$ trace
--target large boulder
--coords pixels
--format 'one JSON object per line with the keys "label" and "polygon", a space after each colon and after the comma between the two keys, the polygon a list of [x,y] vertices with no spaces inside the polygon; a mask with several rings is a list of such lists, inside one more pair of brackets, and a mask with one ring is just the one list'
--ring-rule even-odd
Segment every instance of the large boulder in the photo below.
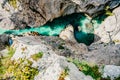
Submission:
{"label": "large boulder", "polygon": [[104,22],[98,27],[100,28],[95,29],[95,34],[99,36],[101,39],[101,41],[107,43],[113,41],[115,43],[120,43],[120,35],[119,37],[120,33],[120,21],[119,23],[120,19],[120,7],[119,7],[114,10],[113,11],[113,15],[106,18]]}
{"label": "large boulder", "polygon": [[116,80],[116,78],[119,78],[120,80],[120,66],[111,65],[108,65],[104,66],[103,72],[103,76],[101,77],[108,78],[108,77],[112,80]]}
{"label": "large boulder", "polygon": [[83,74],[83,73],[79,71],[77,67],[72,63],[67,62],[67,60],[63,57],[57,56],[59,55],[51,54],[46,54],[39,60],[38,64],[40,73],[39,71],[39,73],[35,78],[35,80],[49,80],[47,79],[52,80],[61,80],[60,78],[61,74],[65,74],[64,71],[65,69],[69,69],[67,71],[68,74],[64,77],[64,80],[77,80],[81,79],[86,80],[94,80],[89,76],[87,76]]}
{"label": "large boulder", "polygon": [[[12,0],[9,1],[5,0],[0,0],[0,4],[2,5],[0,9],[5,9],[0,12],[3,15],[7,15],[5,19],[3,18],[5,17],[1,18],[1,20],[3,23],[0,24],[5,25],[6,22],[5,21],[6,19],[11,27],[8,29],[19,28],[26,28],[24,27],[28,26],[34,27],[42,25],[49,21],[51,21],[55,18],[66,15],[70,15],[69,14],[82,12],[87,14],[91,16],[96,16],[100,11],[104,11],[107,6],[109,6],[110,9],[112,9],[119,5],[120,1],[118,0],[48,0],[16,0],[12,1]],[[13,23],[14,21],[14,25]],[[6,26],[8,26],[7,24]],[[7,14],[4,14],[5,13]],[[16,26],[18,27],[15,27]]]}

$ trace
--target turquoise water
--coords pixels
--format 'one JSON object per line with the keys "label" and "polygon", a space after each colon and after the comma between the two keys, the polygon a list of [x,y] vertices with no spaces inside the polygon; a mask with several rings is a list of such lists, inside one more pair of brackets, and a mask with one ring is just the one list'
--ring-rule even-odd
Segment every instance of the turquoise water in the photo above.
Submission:
{"label": "turquoise water", "polygon": [[49,22],[42,26],[36,27],[38,28],[33,28],[18,30],[8,30],[0,29],[0,34],[9,34],[20,35],[27,32],[34,31],[32,32],[37,32],[42,35],[49,36],[58,36],[63,29],[65,29],[66,26],[70,24],[73,25],[74,29],[75,37],[78,42],[84,43],[88,45],[92,42],[93,42],[94,38],[94,28],[100,27],[99,26],[102,22],[104,20],[105,16],[102,16],[94,18],[93,22],[94,20],[94,22],[91,23],[91,20],[87,18],[84,14],[78,13],[80,14],[75,13],[77,14],[67,15],[69,16],[60,17],[55,19],[51,22]]}

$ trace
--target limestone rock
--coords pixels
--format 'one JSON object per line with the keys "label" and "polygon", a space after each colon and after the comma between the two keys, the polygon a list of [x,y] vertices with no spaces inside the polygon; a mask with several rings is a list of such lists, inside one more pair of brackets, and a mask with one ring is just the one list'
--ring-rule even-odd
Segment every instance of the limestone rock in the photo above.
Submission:
{"label": "limestone rock", "polygon": [[93,43],[91,46],[87,47],[86,45],[77,43],[67,42],[66,42],[62,40],[57,37],[47,36],[48,37],[42,36],[29,36],[25,37],[18,37],[14,42],[12,46],[16,48],[16,51],[13,57],[13,59],[17,59],[23,57],[30,58],[30,56],[34,54],[39,52],[40,51],[44,53],[54,53],[61,56],[70,57],[81,60],[89,61],[87,62],[94,63],[100,65],[110,65],[108,64],[113,65],[120,65],[120,48],[119,50],[120,46],[120,45],[114,45],[102,43]]}
{"label": "limestone rock", "polygon": [[83,55],[83,59],[88,61],[89,62],[95,63],[99,65],[104,65],[102,64],[107,65],[120,65],[120,45],[119,44],[117,45],[112,44],[108,44],[100,42],[95,42],[97,43],[93,43],[91,46],[87,47],[89,48],[89,50],[88,54]]}
{"label": "limestone rock", "polygon": [[[33,61],[33,65],[31,66],[36,67],[38,67],[39,71],[39,74],[33,79],[38,80],[58,80],[60,77],[62,72],[67,68],[68,68],[68,75],[65,76],[65,80],[77,80],[81,79],[88,80],[93,80],[92,77],[84,75],[83,73],[79,71],[77,67],[72,63],[68,62],[66,58],[57,54],[61,52],[60,51],[59,49],[58,51],[56,47],[54,50],[53,45],[55,46],[55,44],[51,44],[51,46],[49,42],[47,42],[49,43],[45,42],[49,40],[43,40],[48,38],[40,37],[26,36],[28,37],[20,37],[22,38],[18,37],[15,41],[14,39],[14,42],[12,46],[15,48],[16,48],[15,54],[13,55],[12,60],[18,60],[18,58],[26,58],[32,61]],[[31,57],[31,55],[38,53],[38,52],[42,52],[43,54],[42,58],[38,59],[40,60],[34,61]]]}
{"label": "limestone rock", "polygon": [[104,68],[103,72],[103,76],[104,78],[108,78],[108,77],[112,80],[114,80],[119,77],[120,77],[120,66],[110,65],[106,65]]}
{"label": "limestone rock", "polygon": [[16,3],[17,8],[15,8],[6,0],[0,0],[0,28],[7,30],[14,29],[16,26],[12,20],[11,19],[11,15],[14,13],[18,12],[18,9],[19,11],[21,7],[18,1]]}
{"label": "limestone rock", "polygon": [[59,36],[60,38],[66,41],[66,47],[68,48],[73,52],[75,52],[75,54],[80,54],[89,52],[88,51],[87,46],[86,45],[82,43],[78,43],[75,38],[74,35],[74,30],[72,25],[68,25],[65,30],[62,31]]}
{"label": "limestone rock", "polygon": [[66,75],[64,79],[67,80],[77,80],[81,79],[86,80],[93,80],[90,76],[86,76],[76,68],[76,66],[72,63],[67,62],[65,58],[63,57],[58,56],[54,54],[47,54],[43,56],[42,59],[41,58],[38,64],[39,64],[39,70],[40,70],[39,74],[35,77],[35,80],[49,80],[47,79],[52,80],[59,80],[59,78],[62,72],[67,68],[68,68],[68,75]]}
{"label": "limestone rock", "polygon": [[[32,54],[37,53],[39,52],[35,49],[38,49],[40,52],[40,50],[45,53],[55,53],[62,56],[69,57],[74,55],[78,55],[83,54],[88,52],[87,46],[86,45],[73,42],[66,42],[57,37],[49,36],[24,36],[26,37],[21,37],[15,38],[13,43],[12,46],[18,49],[16,49],[16,54],[12,57],[17,58],[18,54],[22,56],[21,57],[25,56],[30,57],[29,55]],[[22,51],[20,52],[25,53],[27,54],[22,54],[18,51]],[[26,48],[25,49],[23,52],[22,49],[22,48]],[[33,46],[34,44],[34,48]],[[42,46],[44,47],[41,47]]]}
{"label": "limestone rock", "polygon": [[[120,14],[119,16],[120,12],[120,7],[116,8],[113,12],[113,16],[110,16],[107,18],[105,20],[99,27],[100,28],[95,29],[95,34],[99,36],[101,39],[101,41],[107,43],[111,41],[112,40],[113,41],[117,44],[120,43],[120,35],[119,37],[120,33],[120,22],[119,24],[120,18]],[[111,37],[111,40],[110,39]]]}
{"label": "limestone rock", "polygon": [[59,36],[60,38],[66,41],[76,42],[74,35],[74,30],[72,25],[68,25],[65,30],[62,31]]}
{"label": "limestone rock", "polygon": [[111,8],[109,9],[112,9],[119,5],[120,1],[118,0],[49,0],[51,1],[45,0],[35,0],[37,1],[31,0],[19,0],[20,4],[22,7],[23,8],[19,11],[13,14],[12,14],[11,18],[18,27],[19,25],[19,28],[25,28],[25,26],[29,26],[34,27],[42,25],[49,21],[51,21],[56,18],[61,16],[68,15],[74,13],[84,12],[85,13],[91,16],[96,16],[101,10],[101,12],[106,9],[104,8],[108,6]]}
{"label": "limestone rock", "polygon": [[107,6],[109,6],[111,10],[112,9],[116,7],[120,4],[120,1],[118,0],[49,0],[51,1],[45,0],[35,0],[37,1],[31,0],[14,0],[14,3],[13,1],[5,0],[0,0],[0,22],[1,28],[10,29],[23,29],[27,26],[33,27],[37,27],[45,24],[46,22],[51,21],[56,18],[67,15],[75,13],[79,13],[82,12],[91,16],[95,16],[99,14],[99,12],[100,12],[104,11]]}

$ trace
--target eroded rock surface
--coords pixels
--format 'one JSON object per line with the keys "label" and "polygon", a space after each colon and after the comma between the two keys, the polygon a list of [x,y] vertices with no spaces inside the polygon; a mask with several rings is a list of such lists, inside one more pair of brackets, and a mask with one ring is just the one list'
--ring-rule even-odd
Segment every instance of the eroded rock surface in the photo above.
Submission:
{"label": "eroded rock surface", "polygon": [[120,21],[119,23],[120,19],[120,7],[119,7],[114,10],[113,11],[113,16],[110,16],[107,18],[105,20],[99,27],[100,28],[95,29],[95,34],[99,36],[100,37],[102,42],[108,43],[108,42],[112,41],[117,44],[120,43]]}
{"label": "eroded rock surface", "polygon": [[[14,27],[18,29],[21,28],[26,28],[24,27],[29,26],[34,27],[42,25],[49,21],[51,21],[55,18],[66,15],[70,15],[68,14],[83,12],[91,16],[96,16],[100,11],[102,12],[108,5],[110,9],[112,9],[118,6],[120,2],[119,0],[48,0],[30,0],[14,0],[16,1],[15,3],[9,2],[8,2],[5,0],[1,0],[0,2],[2,6],[1,5],[1,9],[4,9],[4,11],[2,10],[1,14],[4,14],[4,12],[10,14],[5,20],[7,20],[11,26],[11,28],[10,29]],[[3,21],[4,23],[1,24],[5,24],[4,19]],[[10,18],[10,22],[9,20]],[[15,27],[16,26],[18,27]]]}
{"label": "eroded rock surface", "polygon": [[[70,52],[70,49],[66,47],[63,47],[61,44],[61,43],[65,45],[65,44],[62,39],[57,38],[43,37],[41,36],[37,37],[39,36],[33,37],[34,36],[30,36],[26,37],[20,37],[22,38],[18,37],[15,41],[14,39],[14,42],[12,46],[16,49],[15,53],[12,58],[12,60],[18,60],[20,58],[24,59],[25,58],[29,59],[29,60],[33,61],[33,65],[31,66],[36,67],[38,67],[39,71],[39,73],[36,77],[35,75],[35,80],[58,80],[60,77],[63,71],[67,68],[68,68],[68,75],[67,75],[63,78],[66,80],[77,80],[81,79],[88,80],[93,80],[93,78],[89,76],[84,75],[83,73],[79,71],[77,67],[72,63],[67,61],[67,60],[64,56],[68,56],[72,55],[68,52]],[[42,58],[38,58],[40,59],[36,61],[35,62],[31,56],[40,52],[44,53],[43,54]],[[59,56],[62,55],[63,55],[63,56]]]}
{"label": "eroded rock surface", "polygon": [[13,46],[16,47],[16,52],[13,57],[13,59],[24,58],[22,57],[30,58],[30,55],[32,55],[39,52],[40,51],[44,53],[52,53],[63,56],[67,57],[71,57],[76,59],[83,60],[90,62],[95,63],[99,65],[107,64],[116,65],[120,65],[120,45],[114,45],[102,43],[93,43],[92,45],[88,47],[82,44],[69,42],[66,42],[62,40],[57,37],[47,37],[49,36],[45,37],[40,36],[38,37],[29,36],[27,37],[20,37],[16,39],[18,40],[14,41]]}
{"label": "eroded rock surface", "polygon": [[105,78],[109,77],[111,80],[115,80],[115,79],[120,77],[120,66],[110,65],[106,65],[104,68],[103,73],[104,71],[103,76]]}

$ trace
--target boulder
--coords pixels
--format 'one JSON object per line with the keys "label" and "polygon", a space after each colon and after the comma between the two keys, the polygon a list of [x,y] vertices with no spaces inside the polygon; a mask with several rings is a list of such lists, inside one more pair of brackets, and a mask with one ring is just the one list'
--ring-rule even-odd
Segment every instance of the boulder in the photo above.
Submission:
{"label": "boulder", "polygon": [[83,59],[89,62],[94,63],[100,65],[104,65],[102,64],[107,65],[118,65],[119,67],[120,63],[120,44],[116,45],[112,44],[108,44],[101,42],[98,42],[91,44],[88,48],[89,51],[87,55],[86,53],[83,57]]}
{"label": "boulder", "polygon": [[66,69],[68,69],[67,72],[68,73],[64,78],[64,80],[77,80],[81,79],[86,80],[94,80],[89,76],[87,76],[83,74],[83,73],[79,71],[77,67],[72,63],[67,62],[65,58],[63,57],[57,56],[59,55],[51,54],[45,54],[40,60],[38,63],[38,67],[40,72],[39,73],[36,77],[35,75],[35,80],[49,80],[47,79],[52,80],[61,80],[60,77],[62,73],[65,74],[67,74],[62,72]]}
{"label": "boulder", "polygon": [[116,80],[114,79],[119,78],[120,80],[120,66],[110,65],[105,65],[103,71],[103,76],[101,77],[108,78],[108,77],[112,80]]}
{"label": "boulder", "polygon": [[65,27],[67,28],[63,30],[59,35],[60,38],[66,41],[76,42],[74,35],[74,30],[72,25],[69,25]]}
{"label": "boulder", "polygon": [[120,22],[119,24],[120,18],[120,14],[119,16],[120,12],[120,7],[119,7],[114,10],[113,11],[113,16],[111,16],[107,17],[103,23],[98,27],[100,28],[95,29],[95,34],[99,36],[101,39],[99,39],[103,42],[107,43],[112,41],[113,42],[117,44],[120,43],[120,35],[119,37],[120,33]]}

